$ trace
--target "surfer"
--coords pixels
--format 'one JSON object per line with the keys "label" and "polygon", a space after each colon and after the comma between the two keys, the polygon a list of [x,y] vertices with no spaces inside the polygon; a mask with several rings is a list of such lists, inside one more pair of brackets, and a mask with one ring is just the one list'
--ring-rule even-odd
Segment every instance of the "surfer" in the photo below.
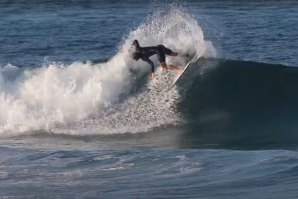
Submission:
{"label": "surfer", "polygon": [[167,65],[165,59],[165,55],[173,56],[177,56],[178,54],[177,52],[173,52],[173,51],[167,48],[163,45],[152,46],[144,47],[140,47],[138,40],[134,40],[133,43],[133,44],[135,47],[135,51],[136,52],[132,53],[132,58],[137,61],[140,59],[141,59],[146,62],[151,66],[151,79],[152,77],[153,79],[155,70],[153,62],[149,59],[149,57],[156,54],[158,57],[158,59],[163,69],[168,70],[175,70],[177,73],[178,75],[181,71],[181,69],[179,67],[171,65]]}

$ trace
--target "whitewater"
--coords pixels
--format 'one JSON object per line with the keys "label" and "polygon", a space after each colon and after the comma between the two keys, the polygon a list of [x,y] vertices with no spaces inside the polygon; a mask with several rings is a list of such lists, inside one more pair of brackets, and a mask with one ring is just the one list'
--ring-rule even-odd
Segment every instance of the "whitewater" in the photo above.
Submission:
{"label": "whitewater", "polygon": [[[291,199],[297,198],[298,148],[297,124],[298,112],[298,59],[297,54],[298,42],[298,4],[295,0],[277,1],[191,1],[145,1],[131,0],[123,1],[87,0],[65,1],[36,0],[32,1],[13,1],[3,0],[0,4],[0,192],[0,198],[157,198],[258,199],[263,198],[278,199],[282,198]],[[134,50],[131,44],[134,39],[138,39],[142,47],[161,44],[179,53],[179,57],[167,57],[167,63],[182,66],[187,62],[187,57],[196,53],[201,57],[191,65],[172,90],[165,92],[176,76],[173,72],[161,70],[156,56],[152,56],[156,69],[156,79],[150,80],[150,66],[144,62],[131,60],[130,55]]]}
{"label": "whitewater", "polygon": [[[139,39],[142,46],[146,46],[162,44],[182,54],[196,54],[200,56],[211,54],[216,54],[211,42],[204,40],[203,32],[197,21],[190,15],[174,7],[166,12],[156,12],[142,24],[125,37],[116,54],[106,62],[95,64],[91,62],[84,63],[80,62],[75,62],[69,65],[54,62],[46,63],[40,68],[31,68],[8,65],[2,68],[0,76],[1,88],[0,104],[2,112],[0,122],[0,129],[1,135],[15,135],[38,131],[44,131],[54,133],[63,132],[67,134],[100,134],[144,132],[148,129],[162,125],[174,123],[179,121],[179,115],[173,109],[175,99],[180,98],[175,90],[167,93],[161,90],[170,84],[171,78],[161,77],[151,85],[153,89],[149,91],[142,91],[134,96],[129,96],[136,83],[148,73],[148,67],[142,62],[134,62],[129,55],[132,51],[131,44],[134,39]],[[183,65],[186,61],[184,57],[168,59],[167,62]],[[65,124],[68,132],[64,131],[63,125]],[[165,75],[159,71],[160,76]],[[142,105],[136,107],[136,103]],[[93,117],[92,121],[87,119]],[[71,128],[75,126],[77,129]]]}

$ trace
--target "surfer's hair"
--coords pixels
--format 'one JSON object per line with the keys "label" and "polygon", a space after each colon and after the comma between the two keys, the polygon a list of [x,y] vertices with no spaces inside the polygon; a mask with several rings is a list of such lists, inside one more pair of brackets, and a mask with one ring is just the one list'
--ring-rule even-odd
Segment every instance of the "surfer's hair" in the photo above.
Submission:
{"label": "surfer's hair", "polygon": [[135,39],[132,44],[136,46],[136,47],[140,47],[138,40]]}
{"label": "surfer's hair", "polygon": [[139,60],[141,56],[141,53],[137,52],[133,52],[135,53],[132,53],[131,57],[135,60]]}

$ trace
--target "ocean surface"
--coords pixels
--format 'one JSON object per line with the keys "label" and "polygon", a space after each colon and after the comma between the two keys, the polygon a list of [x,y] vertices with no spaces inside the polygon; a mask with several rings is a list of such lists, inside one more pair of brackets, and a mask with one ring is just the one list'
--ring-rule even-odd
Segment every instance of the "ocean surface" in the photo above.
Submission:
{"label": "ocean surface", "polygon": [[[17,1],[1,0],[0,6],[0,198],[152,198],[257,199],[290,199],[298,198],[298,13],[298,2],[294,0],[242,1],[204,1],[186,0],[182,1],[94,0],[21,0]],[[144,62],[131,60],[130,53],[134,50],[131,44],[134,39],[138,39],[141,46],[148,46],[162,44],[179,53],[179,57],[167,57],[167,63],[183,66],[191,55],[197,54],[200,58],[192,64],[173,89],[167,89],[175,77],[174,72],[164,71],[159,67],[156,56],[151,57],[157,67],[155,79],[149,80],[150,66]]]}

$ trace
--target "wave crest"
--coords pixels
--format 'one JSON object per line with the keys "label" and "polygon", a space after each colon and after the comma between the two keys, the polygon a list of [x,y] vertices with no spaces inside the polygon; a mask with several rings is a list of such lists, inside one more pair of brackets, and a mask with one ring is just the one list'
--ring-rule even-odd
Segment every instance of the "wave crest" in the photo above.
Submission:
{"label": "wave crest", "polygon": [[[0,135],[16,135],[30,131],[43,130],[54,132],[62,132],[58,129],[65,129],[62,133],[67,133],[74,129],[75,134],[93,133],[97,134],[106,133],[119,133],[130,132],[137,128],[138,132],[161,125],[172,123],[179,118],[173,109],[169,108],[174,106],[176,102],[171,99],[178,99],[177,92],[171,92],[163,97],[155,90],[164,87],[170,80],[171,73],[164,74],[150,90],[142,89],[137,91],[142,94],[134,94],[135,87],[147,88],[147,82],[143,75],[150,70],[144,62],[135,62],[130,59],[131,41],[137,38],[143,46],[163,44],[182,54],[196,53],[200,55],[210,51],[212,45],[204,40],[203,32],[197,21],[189,14],[177,8],[172,8],[164,12],[157,11],[135,30],[131,31],[120,47],[116,55],[104,63],[96,64],[76,62],[69,65],[51,63],[46,67],[34,69],[7,66],[1,69],[0,74],[0,102],[1,106]],[[166,61],[183,64],[186,58],[173,58]],[[129,120],[123,116],[115,118],[119,111],[128,113]],[[87,132],[82,132],[86,125],[90,127]],[[90,117],[95,118],[95,122],[88,122]],[[146,102],[139,99],[149,98]],[[160,105],[161,98],[165,103]],[[146,103],[141,106],[137,103]]]}

